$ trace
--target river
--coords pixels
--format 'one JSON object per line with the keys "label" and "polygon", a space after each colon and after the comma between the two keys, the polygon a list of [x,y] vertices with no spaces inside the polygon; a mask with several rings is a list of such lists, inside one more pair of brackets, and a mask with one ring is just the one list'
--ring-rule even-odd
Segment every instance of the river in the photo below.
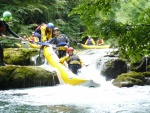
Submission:
{"label": "river", "polygon": [[80,53],[79,54],[85,63],[90,65],[81,69],[81,73],[77,76],[83,76],[92,79],[96,82],[101,84],[101,86],[96,88],[90,88],[82,86],[60,85],[48,87],[38,87],[21,89],[5,90],[1,90],[0,93],[0,113],[150,113],[150,86],[136,86],[129,88],[120,88],[116,87],[111,84],[112,81],[105,81],[104,77],[100,75],[100,71],[99,70],[96,66],[97,59],[108,53],[106,52],[110,51],[108,49],[106,50],[95,50],[89,51],[87,50]]}

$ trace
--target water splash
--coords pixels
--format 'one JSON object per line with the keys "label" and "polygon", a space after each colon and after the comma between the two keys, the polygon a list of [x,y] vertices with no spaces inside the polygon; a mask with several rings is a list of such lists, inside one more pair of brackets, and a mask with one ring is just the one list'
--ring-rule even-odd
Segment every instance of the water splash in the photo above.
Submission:
{"label": "water splash", "polygon": [[[89,49],[84,51],[83,51],[77,54],[79,55],[79,56],[85,64],[88,64],[87,68],[86,66],[84,66],[82,67],[79,74],[78,75],[88,79],[91,79],[96,82],[101,84],[105,84],[106,82],[105,77],[100,74],[102,73],[100,73],[102,68],[101,68],[103,64],[109,59],[103,56],[110,54],[109,53],[114,49]],[[99,66],[100,68],[97,68],[97,62],[101,59],[102,62],[100,66]]]}
{"label": "water splash", "polygon": [[[90,65],[87,67],[83,67],[81,71],[81,75],[85,77],[92,78],[96,81],[99,81],[101,84],[101,86],[96,88],[90,88],[81,86],[61,85],[56,86],[52,87],[39,87],[23,89],[8,90],[4,91],[0,91],[0,112],[5,112],[9,113],[14,112],[36,112],[47,113],[51,112],[58,113],[149,113],[150,111],[150,86],[136,86],[129,88],[118,88],[112,85],[111,82],[113,81],[106,82],[100,74],[100,70],[96,68],[96,66],[95,62],[104,55],[102,52],[108,51],[106,50],[99,50],[100,52],[96,50],[92,51],[87,50],[82,52],[86,54],[86,55],[79,54],[83,61],[87,63],[91,63],[94,62],[94,63]],[[52,69],[51,67],[47,67],[48,65],[44,66],[48,69]]]}

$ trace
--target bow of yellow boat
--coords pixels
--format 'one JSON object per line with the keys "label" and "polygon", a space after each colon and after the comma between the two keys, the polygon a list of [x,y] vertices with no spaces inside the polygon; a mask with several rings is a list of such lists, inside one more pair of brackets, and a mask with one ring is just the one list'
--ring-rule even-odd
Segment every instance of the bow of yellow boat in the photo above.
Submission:
{"label": "bow of yellow boat", "polygon": [[60,73],[59,75],[61,79],[63,82],[63,83],[72,85],[76,86],[74,85],[79,85],[91,87],[97,87],[100,85],[91,80],[86,79],[76,75],[73,73],[66,67],[60,63],[59,64],[59,59],[53,50],[51,46],[49,47],[44,47],[43,52],[43,53],[49,64],[58,69],[59,73]]}

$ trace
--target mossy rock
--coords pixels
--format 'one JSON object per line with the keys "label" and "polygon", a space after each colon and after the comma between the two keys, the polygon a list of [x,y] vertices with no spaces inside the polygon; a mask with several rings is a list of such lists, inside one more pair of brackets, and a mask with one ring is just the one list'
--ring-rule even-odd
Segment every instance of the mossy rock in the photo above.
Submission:
{"label": "mossy rock", "polygon": [[143,73],[131,72],[127,73],[124,73],[120,75],[115,79],[114,79],[112,83],[114,83],[112,84],[118,87],[131,87],[135,85],[138,85],[143,86],[145,82],[145,75],[144,77]]}
{"label": "mossy rock", "polygon": [[23,88],[39,86],[52,86],[58,84],[59,82],[57,75],[57,73],[55,72],[50,72],[40,67],[36,66],[4,66],[0,67],[0,89],[6,89],[19,88]]}
{"label": "mossy rock", "polygon": [[104,63],[104,64],[102,68],[101,74],[106,77],[106,80],[109,80],[114,79],[119,75],[122,73],[128,72],[127,71],[127,66],[126,62],[120,59],[112,59]]}
{"label": "mossy rock", "polygon": [[143,72],[143,75],[146,77],[150,77],[150,72]]}
{"label": "mossy rock", "polygon": [[24,65],[22,66],[29,65],[33,65],[34,63],[31,58],[36,55],[38,54],[38,49],[28,48],[5,48],[4,51],[4,60],[6,64],[15,65]]}

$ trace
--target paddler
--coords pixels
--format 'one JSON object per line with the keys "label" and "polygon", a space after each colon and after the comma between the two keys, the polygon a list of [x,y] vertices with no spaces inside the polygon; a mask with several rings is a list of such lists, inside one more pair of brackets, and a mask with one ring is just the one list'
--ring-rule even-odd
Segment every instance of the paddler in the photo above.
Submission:
{"label": "paddler", "polygon": [[70,70],[75,74],[77,74],[78,70],[81,69],[81,68],[84,64],[83,63],[79,57],[78,55],[74,54],[74,48],[70,47],[66,49],[68,50],[67,51],[68,55],[62,58],[60,58],[59,62],[63,64],[64,64],[65,60],[66,61]]}
{"label": "paddler", "polygon": [[65,56],[66,56],[66,50],[69,46],[69,39],[65,34],[61,34],[59,30],[59,28],[55,27],[53,30],[54,37],[50,40],[49,39],[48,43],[55,44],[56,46],[57,52],[58,50],[58,57],[61,58]]}
{"label": "paddler", "polygon": [[88,36],[88,38],[85,43],[85,45],[95,45],[95,41],[93,40],[91,36]]}
{"label": "paddler", "polygon": [[[11,21],[12,19],[12,15],[9,11],[5,11],[3,14],[3,16],[0,20],[0,36],[2,36],[4,38],[8,37],[3,33],[6,31],[8,31],[10,34],[19,39],[22,40],[22,37],[19,36],[11,30],[7,22]],[[0,66],[5,66],[6,64],[4,62],[4,58],[3,60],[4,56],[3,51],[3,46],[1,42],[0,45]]]}

